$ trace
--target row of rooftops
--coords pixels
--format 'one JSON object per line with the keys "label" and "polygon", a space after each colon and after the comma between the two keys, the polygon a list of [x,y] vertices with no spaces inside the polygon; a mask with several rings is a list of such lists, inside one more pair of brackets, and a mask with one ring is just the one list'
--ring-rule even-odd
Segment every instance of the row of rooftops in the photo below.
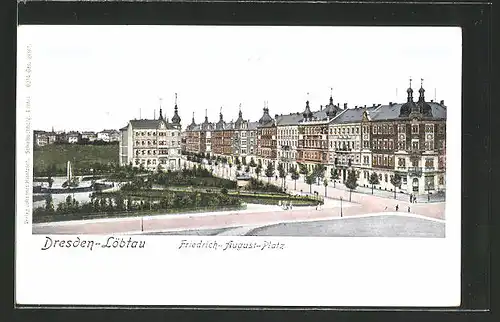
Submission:
{"label": "row of rooftops", "polygon": [[37,134],[42,134],[50,136],[65,135],[96,135],[100,133],[104,134],[115,135],[119,134],[119,131],[112,129],[105,129],[105,130],[97,132],[91,131],[71,131],[67,132],[63,131],[57,131],[57,132],[53,130],[51,131],[35,130],[34,133]]}
{"label": "row of rooftops", "polygon": [[408,90],[408,102],[404,103],[396,103],[390,102],[386,105],[378,104],[372,104],[372,106],[356,106],[350,109],[345,102],[342,108],[339,104],[334,104],[332,96],[328,105],[322,106],[315,112],[311,111],[308,100],[303,112],[275,115],[273,119],[269,113],[269,108],[265,104],[262,117],[256,122],[251,122],[242,118],[241,107],[239,112],[239,116],[236,122],[232,121],[228,123],[224,122],[222,112],[220,114],[220,120],[216,123],[209,123],[206,115],[204,123],[196,124],[194,120],[194,112],[192,122],[185,130],[189,131],[212,130],[224,130],[243,129],[239,126],[243,124],[247,125],[244,129],[252,130],[260,127],[283,126],[295,126],[303,124],[331,122],[335,124],[357,123],[363,121],[363,114],[370,121],[394,121],[416,117],[424,119],[442,120],[446,120],[446,107],[443,100],[438,103],[433,101],[426,102],[424,95],[425,90],[421,87],[419,102],[413,102],[413,91],[410,87]]}

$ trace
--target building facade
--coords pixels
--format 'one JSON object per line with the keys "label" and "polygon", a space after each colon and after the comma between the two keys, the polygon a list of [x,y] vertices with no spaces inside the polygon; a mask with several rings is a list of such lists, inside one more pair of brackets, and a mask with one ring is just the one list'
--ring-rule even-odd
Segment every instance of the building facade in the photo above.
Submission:
{"label": "building facade", "polygon": [[176,101],[174,109],[174,115],[170,122],[163,117],[161,107],[160,114],[158,119],[150,119],[130,120],[126,126],[120,130],[119,158],[121,167],[130,164],[135,167],[143,167],[149,170],[153,170],[157,169],[159,165],[165,170],[176,170],[181,168],[181,164],[180,160],[181,154],[181,120],[178,114],[178,107]]}
{"label": "building facade", "polygon": [[263,111],[263,115],[258,122],[257,131],[257,160],[261,161],[264,168],[268,166],[269,163],[272,163],[275,169],[277,166],[277,129],[275,120],[269,115],[269,107],[264,107]]}
{"label": "building facade", "polygon": [[[362,185],[369,186],[369,178],[372,172],[378,173],[379,180],[378,189],[393,191],[394,187],[390,181],[396,172],[402,179],[402,184],[399,190],[407,193],[420,194],[445,190],[445,168],[446,124],[446,107],[443,100],[439,103],[425,101],[424,90],[422,86],[419,91],[420,95],[416,103],[413,99],[413,91],[410,85],[407,91],[408,95],[406,103],[402,104],[391,103],[387,105],[382,105],[372,110],[365,111],[361,123],[363,147],[361,156],[364,166],[368,163],[372,167],[364,167],[359,179]],[[371,155],[371,160],[367,159]]]}

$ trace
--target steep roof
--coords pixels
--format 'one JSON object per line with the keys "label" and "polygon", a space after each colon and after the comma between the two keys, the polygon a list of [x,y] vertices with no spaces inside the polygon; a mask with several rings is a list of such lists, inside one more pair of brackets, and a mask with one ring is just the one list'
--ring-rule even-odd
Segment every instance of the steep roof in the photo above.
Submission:
{"label": "steep roof", "polygon": [[[130,122],[133,128],[136,129],[156,129],[159,127],[161,120],[142,119],[140,120],[131,120]],[[171,123],[164,122],[166,130],[167,129],[175,129],[174,125]]]}
{"label": "steep roof", "polygon": [[366,108],[360,107],[356,108],[351,108],[343,110],[341,113],[337,114],[337,116],[329,123],[334,124],[356,123],[362,122],[363,112],[373,110],[373,107]]}
{"label": "steep roof", "polygon": [[279,126],[298,125],[300,120],[303,119],[303,115],[300,113],[291,113],[293,114],[279,115],[276,119],[276,125]]}
{"label": "steep roof", "polygon": [[[382,105],[374,110],[368,112],[371,120],[391,120],[408,119],[408,117],[400,117],[400,110],[403,104],[398,102],[397,104],[387,105]],[[432,117],[423,117],[423,119],[446,119],[446,106],[440,104],[436,102],[425,102],[430,105],[432,113]]]}

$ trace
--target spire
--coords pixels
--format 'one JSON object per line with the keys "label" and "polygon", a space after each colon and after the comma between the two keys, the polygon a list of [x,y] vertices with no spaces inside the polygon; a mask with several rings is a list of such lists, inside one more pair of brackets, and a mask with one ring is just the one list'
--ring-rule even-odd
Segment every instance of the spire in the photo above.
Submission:
{"label": "spire", "polygon": [[330,105],[333,105],[333,95],[332,97],[333,88],[330,88],[331,91],[330,96]]}
{"label": "spire", "polygon": [[205,109],[205,123],[208,123],[208,120],[207,109]]}
{"label": "spire", "polygon": [[181,119],[179,115],[178,114],[177,97],[177,93],[175,93],[175,101],[174,112],[174,116],[172,118],[172,123],[177,124],[175,125],[180,125]]}
{"label": "spire", "polygon": [[423,87],[423,80],[421,77],[421,86],[419,90],[420,95],[419,97],[419,101],[424,102],[425,100],[424,95],[425,91]]}
{"label": "spire", "polygon": [[192,121],[192,123],[195,123],[194,117],[195,113],[193,110]]}
{"label": "spire", "polygon": [[412,78],[410,77],[409,81],[410,85],[409,83],[409,88],[407,89],[408,97],[408,102],[413,102],[413,91],[411,87]]}
{"label": "spire", "polygon": [[159,110],[159,120],[162,120],[163,118],[162,111],[162,107],[161,102],[162,104],[162,98],[159,98],[160,109]]}
{"label": "spire", "polygon": [[220,120],[222,121],[223,120],[222,107],[221,105],[220,110]]}
{"label": "spire", "polygon": [[241,103],[239,105],[239,118],[242,118]]}

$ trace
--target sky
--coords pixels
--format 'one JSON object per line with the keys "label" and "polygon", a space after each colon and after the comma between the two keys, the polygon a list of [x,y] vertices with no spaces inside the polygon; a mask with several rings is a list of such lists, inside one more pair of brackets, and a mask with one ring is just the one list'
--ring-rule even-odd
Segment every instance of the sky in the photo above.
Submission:
{"label": "sky", "polygon": [[174,111],[175,92],[178,96],[178,106],[183,128],[190,123],[194,111],[196,123],[203,122],[206,109],[210,122],[218,121],[221,108],[225,121],[237,120],[240,103],[244,119],[256,121],[260,118],[266,100],[271,115],[303,111],[308,98],[312,110],[319,110],[320,106],[328,104],[331,92],[335,103],[348,103],[348,107],[406,101],[406,91],[411,76],[416,101],[422,77],[427,99],[444,100],[449,109],[461,110],[461,29],[454,27],[326,27],[208,26],[35,26],[19,26],[18,38],[32,47],[31,100],[33,128],[39,130],[86,130],[119,129],[132,119],[159,117],[160,99],[164,115],[171,119]]}

